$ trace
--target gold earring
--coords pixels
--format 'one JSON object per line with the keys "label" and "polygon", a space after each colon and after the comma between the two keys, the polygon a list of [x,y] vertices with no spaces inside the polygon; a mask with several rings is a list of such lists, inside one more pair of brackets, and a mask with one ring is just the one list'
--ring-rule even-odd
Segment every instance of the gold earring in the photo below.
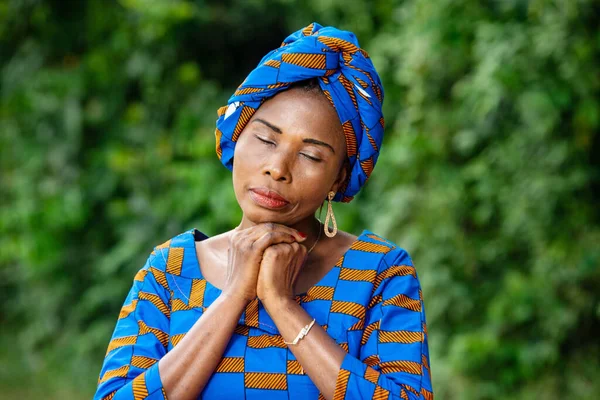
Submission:
{"label": "gold earring", "polygon": [[[332,208],[331,201],[335,195],[335,192],[331,191],[328,193],[328,197],[327,212],[326,217],[324,225],[324,231],[327,236],[331,238],[335,236],[337,232],[337,225],[335,217]],[[330,220],[333,224],[333,231],[329,231],[329,226]]]}

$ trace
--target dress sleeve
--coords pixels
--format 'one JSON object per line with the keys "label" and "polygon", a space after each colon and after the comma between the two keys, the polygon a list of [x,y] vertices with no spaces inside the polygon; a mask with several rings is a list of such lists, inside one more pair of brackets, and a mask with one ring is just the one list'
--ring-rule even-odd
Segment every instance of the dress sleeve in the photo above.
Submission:
{"label": "dress sleeve", "polygon": [[343,361],[337,378],[334,399],[417,399],[433,400],[426,323],[420,283],[410,257],[404,249],[395,248],[383,257],[373,287],[372,298],[366,313],[359,358],[347,354]]}
{"label": "dress sleeve", "polygon": [[143,268],[138,271],[119,315],[100,373],[97,390],[94,396],[94,400],[149,399],[166,399],[158,368],[158,360],[167,353],[170,312],[169,301],[170,297],[164,271],[154,266],[156,249],[148,258]]}

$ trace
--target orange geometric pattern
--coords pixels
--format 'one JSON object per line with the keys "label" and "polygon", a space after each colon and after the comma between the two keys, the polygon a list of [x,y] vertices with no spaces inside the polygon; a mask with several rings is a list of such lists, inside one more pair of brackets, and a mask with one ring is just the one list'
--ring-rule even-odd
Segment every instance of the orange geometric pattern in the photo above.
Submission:
{"label": "orange geometric pattern", "polygon": [[173,347],[177,346],[180,341],[184,338],[186,334],[185,333],[183,334],[170,335],[170,340]]}
{"label": "orange geometric pattern", "polygon": [[314,54],[292,53],[285,53],[287,54],[282,54],[281,61],[291,64],[307,68],[326,69],[326,58],[325,54]]}
{"label": "orange geometric pattern", "polygon": [[301,301],[307,303],[305,302],[310,302],[316,300],[332,300],[335,289],[332,287],[320,286],[316,286],[309,289],[305,295],[301,297]]}
{"label": "orange geometric pattern", "polygon": [[100,378],[99,383],[102,383],[107,381],[112,378],[117,377],[126,377],[129,370],[129,366],[125,365],[114,370],[110,370],[105,372],[101,379]]}
{"label": "orange geometric pattern", "polygon": [[206,280],[202,279],[192,279],[192,285],[191,292],[189,298],[189,307],[203,307],[205,288],[206,290]]}
{"label": "orange geometric pattern", "polygon": [[355,317],[361,319],[365,317],[366,310],[365,306],[357,303],[345,301],[339,301],[333,300],[331,307],[330,312],[347,314]]}
{"label": "orange geometric pattern", "polygon": [[171,307],[171,311],[173,312],[182,311],[188,311],[194,308],[191,307],[182,300],[178,298],[176,298],[176,299],[172,301]]}
{"label": "orange geometric pattern", "polygon": [[354,324],[348,328],[348,331],[360,331],[364,330],[365,323],[364,319],[360,319]]}
{"label": "orange geometric pattern", "polygon": [[134,278],[134,282],[135,281],[143,282],[148,271],[146,270],[141,270],[137,272]]}
{"label": "orange geometric pattern", "polygon": [[362,281],[371,282],[377,276],[377,272],[373,270],[365,270],[345,268],[341,268],[339,280],[358,281]]}
{"label": "orange geometric pattern", "polygon": [[383,238],[379,236],[369,233],[364,236],[368,237],[370,239],[374,240],[377,242],[383,243],[388,246],[392,248],[396,247],[389,242]]}
{"label": "orange geometric pattern", "polygon": [[119,315],[119,319],[125,318],[135,310],[137,305],[138,300],[136,299],[137,300],[133,300],[131,304],[123,306],[121,310]]}
{"label": "orange geometric pattern", "polygon": [[333,400],[341,399],[345,399],[347,390],[348,382],[350,378],[350,371],[345,370],[341,369],[338,375]]}
{"label": "orange geometric pattern", "polygon": [[113,339],[109,344],[107,350],[106,354],[108,355],[111,351],[119,348],[125,346],[135,344],[137,340],[137,335],[133,335],[131,336],[127,336]]}
{"label": "orange geometric pattern", "polygon": [[388,399],[390,393],[389,392],[389,391],[380,386],[376,386],[374,393],[372,397],[373,400],[381,400]]}
{"label": "orange geometric pattern", "polygon": [[369,85],[368,83],[367,83],[363,80],[358,77],[355,77],[355,78],[359,84],[360,84],[362,88],[366,89]]}
{"label": "orange geometric pattern", "polygon": [[378,148],[377,144],[373,138],[369,133],[367,133],[367,137],[370,143],[373,147],[375,151],[379,152],[379,148]]}
{"label": "orange geometric pattern", "polygon": [[364,359],[363,362],[369,366],[372,367],[377,365],[381,362],[378,355],[376,354],[369,356]]}
{"label": "orange geometric pattern", "polygon": [[399,294],[390,299],[383,302],[383,306],[392,305],[405,308],[417,312],[421,312],[421,301],[413,299],[403,294]]}
{"label": "orange geometric pattern", "polygon": [[[220,159],[221,156],[222,158],[222,152],[221,143],[222,133],[219,129],[215,129],[215,133],[216,145],[215,147],[216,153]],[[221,107],[226,109],[224,111],[223,113],[225,112],[227,107]]]}
{"label": "orange geometric pattern", "polygon": [[242,106],[241,114],[234,130],[232,137],[232,141],[236,142],[247,123],[255,112],[255,109],[247,106]]}
{"label": "orange geometric pattern", "polygon": [[397,372],[404,372],[412,374],[421,375],[422,373],[422,364],[418,362],[406,361],[389,361],[387,362],[380,362],[379,365],[381,372],[385,374]]}
{"label": "orange geometric pattern", "polygon": [[363,334],[361,340],[361,344],[363,345],[367,343],[372,333],[380,328],[380,321],[378,320],[366,326],[363,332]]}
{"label": "orange geometric pattern", "polygon": [[159,361],[158,360],[153,358],[142,356],[133,356],[131,360],[131,365],[142,369],[147,369],[155,363]]}
{"label": "orange geometric pattern", "polygon": [[416,272],[413,266],[406,265],[393,265],[376,276],[374,280],[373,287],[373,291],[374,293],[379,286],[384,280],[397,276],[402,276],[411,275],[416,279]]}
{"label": "orange geometric pattern", "polygon": [[140,400],[145,399],[148,395],[148,390],[146,386],[145,378],[145,374],[141,374],[134,379],[132,383],[134,399],[136,400]]}
{"label": "orange geometric pattern", "polygon": [[354,129],[350,121],[347,121],[342,124],[343,131],[345,136],[348,157],[356,156],[358,149],[355,133]]}
{"label": "orange geometric pattern", "polygon": [[166,272],[173,275],[179,275],[181,272],[183,256],[184,249],[179,247],[169,248],[166,268]]}
{"label": "orange geometric pattern", "polygon": [[376,295],[374,296],[373,296],[368,306],[367,305],[367,309],[370,309],[381,303],[383,300],[382,295]]}
{"label": "orange geometric pattern", "polygon": [[152,293],[144,292],[139,292],[138,299],[141,300],[146,300],[150,302],[162,313],[168,318],[170,314],[170,310],[169,308],[158,295]]}
{"label": "orange geometric pattern", "polygon": [[244,89],[239,89],[234,92],[236,96],[239,95],[249,94],[256,93],[263,91],[265,89],[259,88],[242,88]]}
{"label": "orange geometric pattern", "polygon": [[382,343],[410,343],[423,342],[424,338],[423,332],[419,331],[416,332],[403,330],[397,331],[387,331],[381,330],[379,333],[379,341]]}
{"label": "orange geometric pattern", "polygon": [[114,397],[117,391],[116,390],[112,392],[106,396],[101,399],[102,400],[112,400]]}
{"label": "orange geometric pattern", "polygon": [[259,311],[258,304],[258,299],[255,299],[249,303],[246,307],[245,312],[245,318],[246,324],[250,326],[257,327],[258,325],[258,315]]}
{"label": "orange geometric pattern", "polygon": [[239,325],[234,329],[234,333],[236,333],[243,336],[248,336],[249,334],[249,326],[243,325]]}
{"label": "orange geometric pattern", "polygon": [[244,383],[246,388],[264,389],[281,390],[287,390],[287,378],[286,374],[280,373],[244,373]]}
{"label": "orange geometric pattern", "polygon": [[[312,329],[324,330],[346,354],[335,382],[334,399],[362,398],[387,399],[391,396],[413,400],[433,399],[426,327],[423,311],[422,294],[415,269],[406,253],[392,243],[366,230],[354,242],[319,283],[309,288],[304,295],[295,296],[296,303],[316,320]],[[191,344],[194,338],[182,340],[194,324],[218,297],[221,292],[202,277],[195,252],[195,238],[200,232],[194,230],[170,241],[162,265],[156,247],[143,273],[136,274],[133,290],[125,301],[120,311],[114,336],[108,346],[104,365],[99,378],[96,399],[126,398],[130,399],[167,398],[159,376],[158,361],[176,346]],[[258,298],[247,304],[229,340],[229,344],[215,368],[211,379],[218,377],[220,385],[206,385],[202,396],[215,397],[225,389],[242,399],[250,394],[269,398],[276,391],[290,399],[315,398],[319,390],[313,386],[312,377],[306,372],[302,362],[294,357],[293,347],[286,345],[274,322]],[[317,354],[307,362],[319,361]],[[312,387],[312,396],[305,391]]]}
{"label": "orange geometric pattern", "polygon": [[170,290],[167,280],[165,272],[159,270],[159,269],[150,266],[149,271],[153,276],[157,283],[158,283],[164,288],[167,290]]}
{"label": "orange geometric pattern", "polygon": [[220,362],[217,366],[215,370],[216,372],[241,373],[245,372],[245,366],[244,357],[223,357]]}
{"label": "orange geometric pattern", "polygon": [[150,327],[142,321],[138,321],[139,329],[138,335],[153,334],[165,348],[168,346],[168,334],[156,328]]}
{"label": "orange geometric pattern", "polygon": [[344,52],[353,54],[359,50],[359,47],[350,42],[340,39],[332,37],[320,36],[319,35],[318,40],[334,51],[340,52]]}
{"label": "orange geometric pattern", "polygon": [[388,246],[382,245],[374,243],[363,241],[357,241],[349,248],[352,250],[358,250],[366,252],[381,253],[387,253],[392,249]]}
{"label": "orange geometric pattern", "polygon": [[[228,107],[229,106],[223,106],[218,108],[217,113],[218,117],[220,117],[226,114]],[[219,139],[220,141],[220,137],[219,135]],[[221,134],[221,132],[218,133]]]}
{"label": "orange geometric pattern", "polygon": [[372,158],[368,158],[367,160],[361,161],[360,162],[361,167],[367,176],[368,177],[370,177],[371,173],[373,170],[374,166],[374,162]]}
{"label": "orange geometric pattern", "polygon": [[344,75],[340,75],[339,77],[339,81],[342,85],[348,94],[351,100],[354,107],[358,109],[358,105],[355,93],[354,92],[354,84],[349,81]]}
{"label": "orange geometric pattern", "polygon": [[346,342],[342,342],[344,343],[339,343],[339,345],[347,354],[349,351],[349,344]]}
{"label": "orange geometric pattern", "polygon": [[432,400],[434,399],[433,392],[426,389],[425,388],[421,388],[420,392],[425,400]]}
{"label": "orange geometric pattern", "polygon": [[271,66],[269,67],[279,68],[281,64],[281,61],[277,60],[269,60],[263,64],[266,66]]}
{"label": "orange geometric pattern", "polygon": [[296,360],[287,360],[287,369],[286,367],[287,374],[297,375],[301,375],[304,374],[303,368],[300,363]]}
{"label": "orange geometric pattern", "polygon": [[412,386],[405,384],[401,384],[402,388],[412,393],[417,396],[419,395],[419,391],[412,387]]}
{"label": "orange geometric pattern", "polygon": [[302,29],[302,34],[305,36],[310,36],[312,33],[314,27],[314,23],[309,24],[309,25]]}
{"label": "orange geometric pattern", "polygon": [[371,367],[367,367],[365,370],[364,378],[371,382],[375,384],[377,384],[379,377],[381,373]]}
{"label": "orange geometric pattern", "polygon": [[265,335],[253,336],[249,336],[248,339],[247,344],[249,348],[262,349],[271,347],[286,348],[288,347],[283,341],[280,335],[276,335],[264,334]]}
{"label": "orange geometric pattern", "polygon": [[281,82],[276,84],[271,84],[266,87],[269,89],[275,89],[288,86],[291,84],[289,83],[285,82]]}

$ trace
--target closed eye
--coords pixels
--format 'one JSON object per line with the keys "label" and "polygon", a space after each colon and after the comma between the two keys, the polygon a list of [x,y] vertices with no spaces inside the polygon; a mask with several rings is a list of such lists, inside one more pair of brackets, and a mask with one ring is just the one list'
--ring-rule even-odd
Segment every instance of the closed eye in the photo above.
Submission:
{"label": "closed eye", "polygon": [[[276,145],[276,143],[264,139],[257,135],[254,135],[257,139],[267,145]],[[307,154],[303,153],[299,153],[302,155],[306,158],[314,162],[322,162],[322,160],[311,156]]]}
{"label": "closed eye", "polygon": [[303,153],[299,153],[312,161],[319,162],[323,161],[322,160],[308,155]]}
{"label": "closed eye", "polygon": [[256,135],[255,136],[256,138],[262,142],[266,144],[273,145],[274,145],[276,144],[272,142],[264,139]]}

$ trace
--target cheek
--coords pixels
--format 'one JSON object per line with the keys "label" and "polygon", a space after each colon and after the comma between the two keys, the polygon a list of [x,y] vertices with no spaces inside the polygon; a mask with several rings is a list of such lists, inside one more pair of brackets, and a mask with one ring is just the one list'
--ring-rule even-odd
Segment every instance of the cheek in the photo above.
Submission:
{"label": "cheek", "polygon": [[329,189],[335,180],[335,175],[331,170],[325,166],[308,166],[299,162],[295,176],[297,186],[297,190],[304,200],[308,207],[318,207],[326,197]]}
{"label": "cheek", "polygon": [[247,140],[247,137],[240,136],[240,138],[235,148],[234,155],[234,169],[237,163],[238,169],[247,169],[259,164],[260,160],[265,156],[261,153],[261,149],[256,146],[251,142]]}
{"label": "cheek", "polygon": [[333,164],[331,161],[327,162],[316,163],[311,161],[305,160],[301,156],[297,159],[296,166],[297,175],[303,176],[303,178],[312,182],[320,187],[330,186],[335,180],[337,176],[338,166]]}
{"label": "cheek", "polygon": [[233,161],[232,181],[235,193],[240,194],[244,191],[246,186],[255,181],[256,172],[261,170],[267,156],[264,147],[257,146],[251,141],[246,140],[240,136],[240,139],[236,145]]}

